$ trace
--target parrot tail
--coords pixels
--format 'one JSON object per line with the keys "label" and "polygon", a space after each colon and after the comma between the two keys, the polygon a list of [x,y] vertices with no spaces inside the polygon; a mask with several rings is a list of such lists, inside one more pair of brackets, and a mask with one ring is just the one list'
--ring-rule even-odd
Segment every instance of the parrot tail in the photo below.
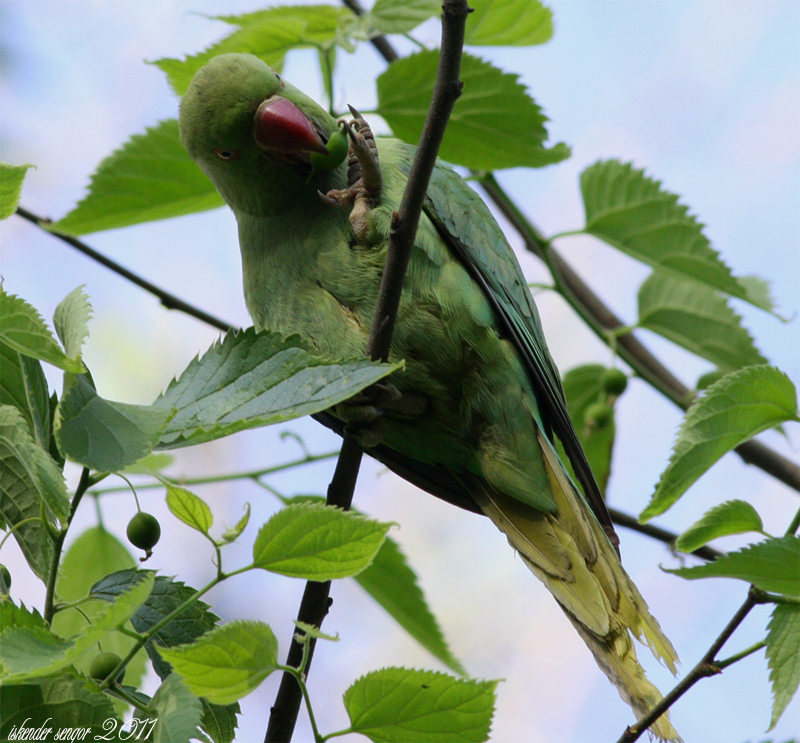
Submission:
{"label": "parrot tail", "polygon": [[[677,654],[622,565],[615,549],[566,474],[550,442],[540,433],[540,443],[551,489],[558,509],[553,514],[538,511],[515,499],[487,487],[485,481],[478,478],[469,478],[473,496],[483,511],[506,536],[531,570],[550,590],[593,654],[598,664],[640,720],[663,696],[647,678],[637,659],[631,635],[649,646],[654,655],[676,674]],[[661,740],[680,743],[680,738],[665,713],[650,727],[650,731]]]}

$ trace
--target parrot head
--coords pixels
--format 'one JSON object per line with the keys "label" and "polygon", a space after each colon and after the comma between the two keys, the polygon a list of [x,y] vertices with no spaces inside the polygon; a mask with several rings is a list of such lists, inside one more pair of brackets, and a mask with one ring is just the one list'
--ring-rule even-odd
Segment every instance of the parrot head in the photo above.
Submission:
{"label": "parrot head", "polygon": [[[287,188],[294,180],[305,185],[315,195],[320,184],[309,184],[309,177],[316,172],[310,164],[313,154],[328,156],[327,142],[338,129],[336,120],[311,99],[285,81],[263,61],[253,55],[233,53],[216,56],[196,72],[181,102],[179,122],[181,142],[233,209],[253,214],[274,212],[281,209],[281,195],[293,189]],[[339,180],[343,179],[343,168],[337,167]]]}

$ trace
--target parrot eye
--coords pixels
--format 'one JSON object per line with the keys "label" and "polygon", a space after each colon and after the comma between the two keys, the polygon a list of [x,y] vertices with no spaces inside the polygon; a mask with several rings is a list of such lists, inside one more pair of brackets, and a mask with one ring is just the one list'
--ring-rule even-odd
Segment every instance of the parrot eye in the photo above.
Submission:
{"label": "parrot eye", "polygon": [[222,148],[218,148],[214,150],[214,154],[224,161],[229,161],[236,160],[240,154],[238,150],[234,150]]}

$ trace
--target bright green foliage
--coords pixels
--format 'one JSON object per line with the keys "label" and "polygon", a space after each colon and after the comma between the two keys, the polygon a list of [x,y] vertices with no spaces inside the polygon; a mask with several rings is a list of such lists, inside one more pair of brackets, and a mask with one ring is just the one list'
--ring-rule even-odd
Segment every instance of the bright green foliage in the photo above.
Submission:
{"label": "bright green foliage", "polygon": [[230,622],[202,636],[197,642],[169,649],[164,648],[158,650],[181,677],[188,688],[195,696],[202,697],[215,704],[230,704],[249,694],[276,668],[278,647],[276,638],[269,626],[261,622],[239,620]]}
{"label": "bright green foliage", "polygon": [[188,490],[170,483],[166,483],[166,502],[172,514],[189,526],[202,533],[207,534],[213,524],[213,515],[209,506],[195,494]]}
{"label": "bright green foliage", "polygon": [[199,699],[188,690],[177,675],[171,674],[162,683],[153,697],[151,705],[155,710],[154,716],[158,721],[153,729],[152,740],[167,743],[183,743],[200,735],[198,728],[202,715],[202,706]]}
{"label": "bright green foliage", "polygon": [[86,374],[74,377],[59,405],[56,429],[56,438],[61,452],[68,458],[92,469],[102,472],[115,472],[137,461],[150,452],[172,414],[171,410],[150,406],[133,405],[106,400],[98,395]]}
{"label": "bright green foliage", "polygon": [[728,535],[737,534],[753,531],[763,533],[763,525],[760,517],[752,505],[743,500],[730,500],[711,509],[697,522],[679,536],[675,545],[678,550],[685,552],[692,552],[715,538]]}
{"label": "bright green foliage", "polygon": [[662,270],[655,270],[641,286],[638,293],[639,313],[638,326],[654,331],[692,352],[712,362],[725,371],[731,371],[742,367],[767,363],[767,359],[758,351],[750,334],[741,324],[741,317],[732,310],[723,296],[713,289],[694,281],[689,281]]}
{"label": "bright green foliage", "polygon": [[710,577],[734,578],[751,583],[761,590],[800,597],[800,537],[795,537],[769,538],[761,542],[749,545],[741,550],[724,555],[709,563],[689,568],[670,569],[666,571],[687,579],[694,579]]}
{"label": "bright green foliage", "polygon": [[762,431],[787,421],[798,420],[797,398],[794,386],[787,376],[777,368],[766,366],[753,366],[731,373],[710,387],[704,395],[698,398],[688,410],[680,429],[669,464],[663,473],[649,504],[639,517],[643,522],[665,511],[674,504],[687,489],[724,454]]}
{"label": "bright green foliage", "polygon": [[109,697],[101,693],[95,683],[79,675],[73,670],[67,670],[56,676],[29,681],[22,685],[0,684],[0,709],[4,712],[0,724],[0,740],[8,740],[12,729],[24,724],[29,728],[37,728],[44,723],[54,731],[49,740],[54,740],[55,731],[68,728],[90,728],[91,732],[84,740],[95,740],[94,736],[108,735],[108,727],[103,727],[107,720],[113,720],[120,724]]}
{"label": "bright green foliage", "polygon": [[[86,530],[74,540],[62,558],[60,575],[56,585],[58,597],[65,602],[77,601],[87,595],[94,584],[108,574],[120,570],[133,567],[137,562],[125,546],[115,536],[104,529],[100,524]],[[85,631],[87,624],[86,616],[92,621],[107,610],[107,605],[94,600],[81,606],[81,614],[76,608],[58,612],[53,619],[53,631],[61,637],[74,637]],[[103,649],[125,657],[133,646],[133,639],[115,631],[102,640]],[[145,673],[145,653],[138,653],[126,668],[126,677],[128,684],[137,685]],[[84,656],[76,661],[75,666],[85,673],[97,647],[92,646]]]}
{"label": "bright green foliage", "polygon": [[84,342],[89,333],[88,328],[88,322],[91,318],[92,308],[82,286],[76,288],[59,303],[54,314],[54,326],[67,355],[71,357],[79,357]]}
{"label": "bright green foliage", "polygon": [[2,601],[0,604],[0,631],[10,627],[26,627],[26,628],[47,630],[48,626],[41,615],[37,610],[30,611],[23,605],[19,606],[9,601]]}
{"label": "bright green foliage", "polygon": [[28,164],[16,166],[4,162],[0,162],[0,220],[5,219],[14,213],[18,204],[25,175],[28,169],[35,166]]}
{"label": "bright green foliage", "polygon": [[212,209],[222,205],[222,200],[203,174],[186,154],[178,139],[177,120],[167,119],[139,134],[134,135],[124,145],[102,161],[93,175],[87,196],[72,210],[60,220],[50,225],[50,229],[72,235],[82,235]]}
{"label": "bright green foliage", "polygon": [[292,49],[332,45],[336,40],[343,41],[343,33],[356,22],[353,14],[347,9],[324,5],[277,7],[236,16],[218,16],[214,18],[239,28],[203,52],[181,60],[165,58],[153,63],[166,73],[173,90],[179,95],[183,95],[194,73],[214,56],[229,52],[248,52],[254,54],[278,70],[282,68],[284,57]]}
{"label": "bright green foliage", "polygon": [[235,541],[239,537],[246,527],[249,521],[251,512],[251,508],[249,503],[246,503],[244,508],[245,512],[241,519],[232,527],[226,530],[221,537],[221,542],[228,543]]}
{"label": "bright green foliage", "polygon": [[192,361],[187,368],[154,403],[154,408],[177,411],[161,435],[159,448],[176,448],[212,440],[242,430],[276,423],[321,411],[348,398],[401,366],[375,363],[367,360],[331,361],[310,352],[297,335],[287,339],[277,334],[268,332],[257,333],[252,328],[239,332],[230,332],[200,357]]}
{"label": "bright green foliage", "polygon": [[553,35],[553,25],[552,10],[537,0],[470,0],[469,6],[473,11],[467,18],[465,37],[465,44],[470,45],[525,46],[541,44],[550,40]]}
{"label": "bright green foliage", "polygon": [[439,0],[376,0],[374,5],[364,18],[367,26],[382,34],[401,34],[409,32],[431,17],[440,15],[442,4]]}
{"label": "bright green foliage", "polygon": [[38,446],[47,451],[50,445],[52,416],[48,385],[41,364],[38,360],[22,354],[4,343],[0,342],[0,404],[15,407],[24,417]]}
{"label": "bright green foliage", "polygon": [[398,623],[407,632],[435,657],[458,674],[467,675],[463,665],[451,652],[435,617],[432,613],[419,586],[417,577],[395,540],[387,536],[371,564],[354,578]]}
{"label": "bright green foliage", "polygon": [[399,668],[388,668],[361,676],[345,693],[344,701],[353,729],[377,743],[432,743],[440,741],[479,743],[488,739],[494,706],[496,681],[461,680],[445,674]]}
{"label": "bright green foliage", "polygon": [[379,522],[354,513],[315,503],[303,503],[289,506],[274,514],[260,530],[253,546],[254,566],[284,575],[309,580],[324,581],[356,575],[371,563],[392,524]]}
{"label": "bright green foliage", "polygon": [[[570,150],[563,142],[548,148],[543,145],[548,136],[545,126],[547,118],[518,81],[518,75],[506,73],[477,57],[465,53],[462,59],[461,78],[465,85],[464,92],[455,104],[439,155],[444,160],[478,170],[489,170],[523,166],[540,167],[561,161],[569,156]],[[420,52],[393,62],[377,79],[379,104],[376,110],[389,124],[395,136],[414,145],[418,142],[431,98],[439,56],[438,49]]]}
{"label": "bright green foliage", "polygon": [[688,213],[688,208],[678,202],[678,196],[662,188],[661,183],[645,175],[644,171],[616,160],[598,161],[581,173],[581,188],[586,215],[586,231],[640,261],[706,284],[710,287],[770,310],[769,306],[764,306],[761,292],[750,295],[750,284],[744,284],[734,277],[702,232],[702,225]]}
{"label": "bright green foliage", "polygon": [[72,373],[86,372],[80,357],[69,358],[60,347],[37,310],[23,299],[7,293],[0,284],[0,340],[24,355],[44,361]]}
{"label": "bright green foliage", "polygon": [[774,700],[769,730],[773,728],[780,718],[796,691],[800,682],[800,605],[779,604],[775,606],[768,628],[766,656],[767,656]]}

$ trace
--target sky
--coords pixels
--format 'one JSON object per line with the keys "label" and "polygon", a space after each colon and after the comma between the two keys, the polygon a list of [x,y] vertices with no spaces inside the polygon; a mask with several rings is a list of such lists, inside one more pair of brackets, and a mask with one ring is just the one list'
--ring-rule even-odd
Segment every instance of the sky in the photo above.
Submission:
{"label": "sky", "polygon": [[[519,75],[549,117],[551,139],[572,145],[572,159],[541,170],[510,170],[497,176],[546,235],[581,227],[579,172],[597,159],[617,157],[644,168],[683,200],[706,226],[706,234],[737,275],[758,274],[770,280],[785,323],[742,303],[734,303],[765,356],[800,382],[800,344],[796,318],[800,301],[800,2],[795,0],[554,0],[556,36],[544,47],[470,50]],[[177,112],[177,101],[159,70],[145,61],[197,52],[223,35],[227,26],[204,16],[256,10],[256,0],[0,0],[1,67],[0,159],[16,164],[32,163],[20,203],[39,215],[60,218],[80,199],[98,162],[132,135]],[[403,547],[455,653],[475,678],[502,678],[491,740],[573,743],[615,742],[632,718],[558,608],[487,520],[465,513],[412,488],[370,461],[364,464],[354,504],[377,518],[399,523],[391,534]],[[48,320],[64,295],[83,283],[95,309],[85,356],[102,396],[124,402],[149,403],[217,334],[194,320],[166,310],[146,294],[14,216],[0,225],[1,271],[7,291],[28,299]],[[225,209],[85,237],[87,243],[168,290],[233,324],[246,325],[234,217]],[[309,681],[320,727],[325,733],[347,726],[339,695],[361,674],[389,664],[441,669],[350,580],[333,586],[334,605],[323,630],[340,634],[340,642],[319,647]],[[745,585],[729,580],[681,581],[658,568],[677,563],[661,545],[621,529],[623,561],[689,669],[699,659],[745,598]],[[734,743],[800,736],[800,705],[796,699],[769,736],[770,699],[764,653],[758,653],[700,684],[673,708],[673,723],[687,742]],[[634,514],[643,509],[667,461],[681,416],[677,409],[637,379],[618,403],[617,438],[609,497],[611,505]],[[713,505],[735,497],[756,505],[770,533],[782,533],[797,508],[797,494],[729,454],[657,523],[680,532]],[[170,474],[194,476],[269,466],[300,455],[298,442],[280,431],[297,433],[313,453],[336,449],[336,437],[306,418],[278,429],[260,429],[180,452]],[[209,595],[215,611],[225,619],[256,618],[271,624],[285,653],[302,587],[298,581],[261,574],[230,580]],[[563,254],[624,319],[635,318],[637,288],[648,269],[589,238],[571,237],[557,243]],[[160,491],[142,491],[143,507],[160,518],[164,536],[148,566],[198,586],[214,575],[206,544],[168,513]],[[537,296],[551,350],[561,370],[612,358],[556,295]],[[229,552],[230,564],[244,564],[256,529],[279,506],[276,500],[252,484],[236,483],[197,489],[213,507],[219,529],[238,520],[245,501],[253,506],[252,526]],[[367,44],[352,55],[340,53],[335,103],[368,110],[375,104],[374,79],[384,65]],[[239,741],[261,741],[279,678],[275,675],[242,702]],[[642,332],[641,338],[689,385],[710,367],[662,339]],[[270,481],[285,494],[323,493],[334,466],[330,460]],[[15,576],[12,598],[40,607],[44,593],[9,540],[0,556]],[[313,53],[291,54],[283,76],[318,100],[323,96]],[[128,493],[103,498],[103,523],[121,538],[135,507]],[[769,611],[762,607],[754,611],[723,651],[730,655],[762,639]],[[761,439],[798,461],[798,427],[787,426],[788,440],[770,432]],[[649,675],[663,691],[672,686],[671,676],[640,652]],[[546,271],[530,255],[519,255],[530,281],[547,281]],[[436,45],[440,27],[433,21],[418,32],[421,42]],[[97,520],[89,503],[76,517],[76,533]],[[718,542],[721,549],[735,549],[747,540],[735,537]],[[303,712],[296,741],[310,738]]]}

